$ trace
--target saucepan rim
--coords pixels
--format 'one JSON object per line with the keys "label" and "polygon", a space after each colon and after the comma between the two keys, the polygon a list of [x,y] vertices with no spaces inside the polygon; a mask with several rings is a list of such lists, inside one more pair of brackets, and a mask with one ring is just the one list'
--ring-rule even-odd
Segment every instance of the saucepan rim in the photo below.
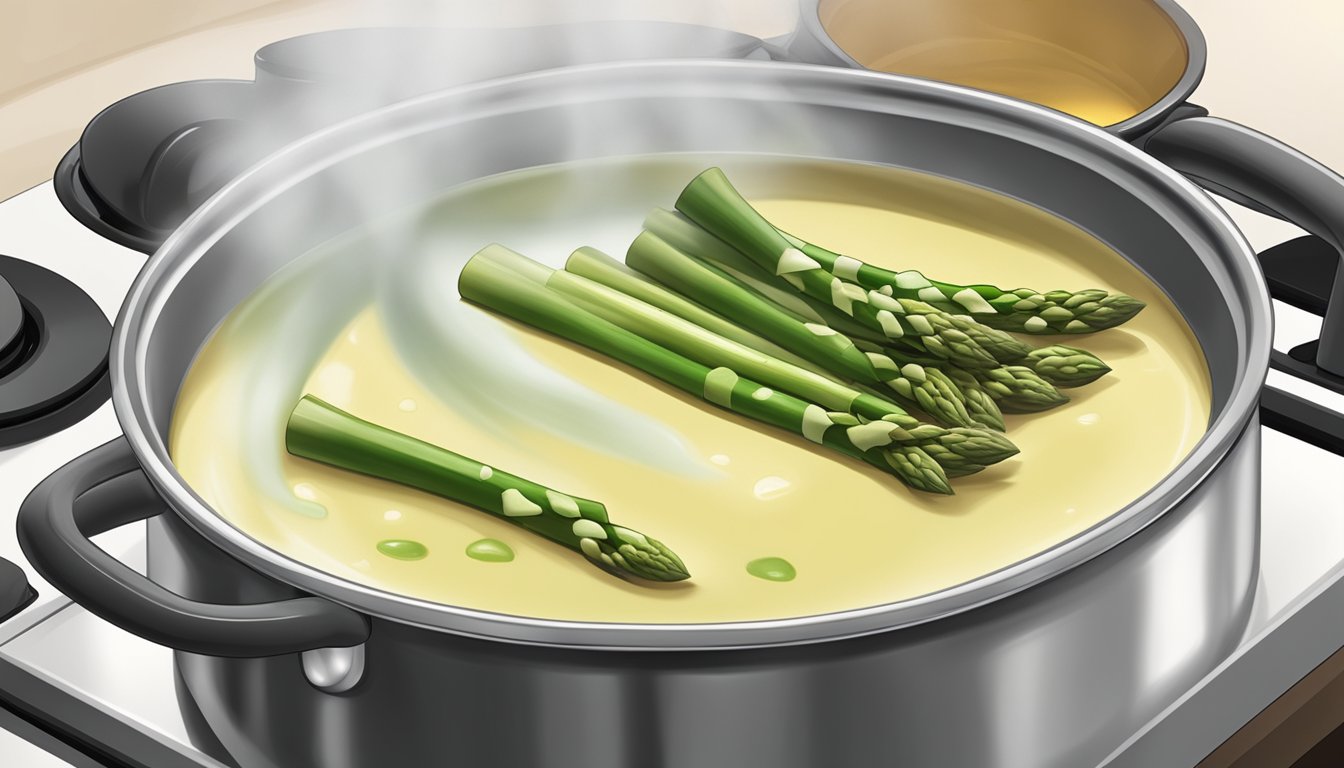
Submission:
{"label": "saucepan rim", "polygon": [[[1256,413],[1259,391],[1267,375],[1271,333],[1270,299],[1252,249],[1224,211],[1207,195],[1176,172],[1105,131],[1052,111],[1009,98],[951,85],[860,70],[782,63],[684,60],[592,65],[528,74],[435,93],[390,106],[305,137],[241,174],[203,205],[154,254],[134,282],[115,325],[110,362],[114,407],[129,443],[153,485],[179,516],[209,541],[259,573],[370,615],[420,627],[507,642],[576,648],[640,650],[703,650],[803,644],[870,634],[928,622],[975,608],[1059,575],[1107,551],[1164,515],[1201,484],[1240,440]],[[1201,224],[1200,240],[1217,251],[1240,301],[1237,375],[1225,404],[1196,448],[1168,475],[1133,502],[1082,533],[1015,564],[948,589],[888,604],[808,616],[744,622],[668,624],[577,622],[505,614],[430,602],[344,580],[273,551],[217,515],[176,472],[154,420],[147,381],[148,344],[157,320],[175,287],[226,233],[292,186],[365,150],[503,109],[525,96],[527,109],[575,98],[569,88],[604,94],[601,98],[630,98],[631,88],[644,96],[666,92],[658,89],[689,83],[706,84],[707,92],[734,95],[759,82],[782,83],[793,101],[891,112],[913,99],[972,113],[985,113],[1118,164]]]}
{"label": "saucepan rim", "polygon": [[[1118,123],[1098,127],[1122,136],[1133,136],[1155,126],[1194,93],[1204,75],[1208,52],[1207,43],[1202,31],[1192,16],[1174,0],[1144,0],[1157,6],[1176,26],[1186,45],[1186,66],[1180,78],[1161,98],[1140,112]],[[831,38],[820,18],[820,7],[822,0],[800,0],[799,28],[794,34],[807,34],[847,67],[864,71],[871,71],[852,57]]]}

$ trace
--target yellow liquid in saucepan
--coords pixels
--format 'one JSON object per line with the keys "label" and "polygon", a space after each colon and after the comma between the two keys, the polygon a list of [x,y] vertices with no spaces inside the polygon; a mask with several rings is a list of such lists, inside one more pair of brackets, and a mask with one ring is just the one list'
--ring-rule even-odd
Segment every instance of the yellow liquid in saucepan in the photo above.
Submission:
{"label": "yellow liquid in saucepan", "polygon": [[1162,7],[1151,0],[1032,0],[1028,3],[999,0],[820,0],[818,12],[825,31],[837,45],[865,68],[957,84],[1010,96],[1054,108],[1100,126],[1114,125],[1135,116],[1159,101],[1178,84],[1188,65],[1189,49],[1179,28]]}
{"label": "yellow liquid in saucepan", "polygon": [[[694,577],[688,582],[658,589],[626,583],[592,568],[580,556],[483,513],[422,493],[286,456],[282,471],[295,494],[326,507],[325,518],[303,516],[278,506],[254,485],[242,459],[246,441],[230,403],[246,399],[230,370],[252,350],[228,319],[202,349],[183,385],[170,435],[175,465],[196,491],[228,521],[279,552],[355,582],[429,600],[503,613],[569,620],[656,622],[715,622],[800,616],[899,601],[955,585],[1027,558],[1093,526],[1142,494],[1178,464],[1204,433],[1209,413],[1209,379],[1197,342],[1167,297],[1127,261],[1081,230],[1028,206],[975,188],[892,169],[803,161],[779,162],[771,188],[809,193],[757,201],[764,215],[802,236],[889,268],[916,268],[947,280],[1037,287],[1106,287],[1140,297],[1149,306],[1126,326],[1097,335],[1058,339],[1093,350],[1115,369],[1108,378],[1071,392],[1072,403],[1044,414],[1006,418],[1020,455],[978,475],[955,480],[956,497],[937,497],[907,491],[892,478],[794,437],[750,424],[562,342],[501,320],[498,326],[543,362],[600,394],[669,426],[708,471],[698,476],[658,468],[534,430],[490,431],[416,382],[388,344],[384,318],[371,306],[337,334],[304,389],[368,419],[570,493],[604,501],[613,520],[663,539],[683,557]],[[783,557],[797,570],[792,582],[767,581],[747,573],[749,561]],[[466,547],[483,538],[498,539],[516,553],[511,562],[482,562],[465,555]],[[495,184],[497,194],[544,188],[563,168],[522,174]],[[379,554],[378,541],[408,539],[428,548],[422,559],[402,560]]]}

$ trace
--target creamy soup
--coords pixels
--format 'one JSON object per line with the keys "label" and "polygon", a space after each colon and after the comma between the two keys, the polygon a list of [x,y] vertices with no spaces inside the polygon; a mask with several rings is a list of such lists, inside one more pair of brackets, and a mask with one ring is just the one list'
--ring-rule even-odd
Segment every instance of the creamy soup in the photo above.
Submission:
{"label": "creamy soup", "polygon": [[[304,366],[288,385],[259,385],[254,368],[265,352],[293,342],[282,334],[295,313],[276,310],[284,291],[263,289],[236,310],[203,346],[182,387],[170,436],[171,457],[192,488],[226,520],[278,552],[351,581],[427,600],[497,612],[555,619],[625,622],[720,622],[809,615],[900,601],[950,587],[1020,561],[1086,530],[1130,503],[1175,467],[1203,435],[1210,414],[1208,372],[1195,339],[1169,299],[1125,259],[1080,229],[1021,203],[972,187],[894,169],[827,162],[744,157],[642,159],[549,168],[501,176],[454,191],[414,216],[415,237],[347,239],[322,247],[272,282],[316,280],[341,258],[391,259],[376,249],[395,247],[438,269],[420,275],[399,267],[382,276],[424,297],[427,316],[446,317],[438,342],[406,345],[405,296],[382,289],[354,295],[349,313],[308,334],[321,342],[308,356],[269,356]],[[579,244],[601,245],[620,256],[649,205],[670,205],[681,185],[711,162],[722,166],[767,217],[799,236],[880,265],[954,281],[1040,289],[1102,287],[1136,296],[1149,306],[1127,325],[1094,335],[1037,338],[1086,347],[1114,368],[1101,382],[1067,392],[1073,401],[1047,413],[1005,418],[1021,454],[972,477],[954,479],[955,497],[909,491],[890,476],[779,431],[751,424],[607,360],[459,301],[454,274],[477,247],[495,240],[556,265]],[[305,392],[358,415],[559,490],[605,503],[613,520],[663,540],[685,560],[693,578],[665,587],[630,583],[603,573],[574,553],[482,512],[436,497],[283,454],[283,415]],[[595,408],[611,417],[580,429],[567,416]],[[487,362],[508,358],[508,376],[494,379]],[[427,373],[426,362],[443,364],[441,379]],[[273,456],[276,466],[260,467],[256,457]]]}

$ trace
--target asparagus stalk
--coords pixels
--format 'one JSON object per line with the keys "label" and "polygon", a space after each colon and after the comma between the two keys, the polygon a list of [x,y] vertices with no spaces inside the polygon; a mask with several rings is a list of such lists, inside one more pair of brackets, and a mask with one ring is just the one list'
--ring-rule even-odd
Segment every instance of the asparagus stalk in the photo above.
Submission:
{"label": "asparagus stalk", "polygon": [[[932,435],[925,425],[910,430],[886,420],[870,421],[846,412],[829,412],[822,407],[764,387],[742,377],[728,367],[708,367],[650,342],[593,314],[544,285],[552,271],[501,246],[493,244],[479,251],[464,267],[458,282],[462,297],[504,315],[607,355],[721,408],[791,432],[887,471],[913,488],[936,493],[952,494],[945,471],[921,446],[921,441],[948,442],[943,431]],[[1000,455],[1005,449],[996,445],[991,452]]]}
{"label": "asparagus stalk", "polygon": [[990,370],[970,370],[948,367],[944,369],[945,373],[960,385],[965,393],[973,389],[979,389],[993,399],[1001,411],[1007,413],[1034,413],[1050,409],[1067,403],[1070,399],[1028,367],[1022,366],[1003,366]]}
{"label": "asparagus stalk", "polygon": [[1077,387],[1092,383],[1111,371],[1110,367],[1090,352],[1065,345],[1056,344],[1031,350],[1021,364],[1030,368],[1043,379],[1058,387]]}
{"label": "asparagus stalk", "polygon": [[714,264],[738,279],[766,298],[803,321],[822,323],[827,322],[807,298],[796,291],[785,281],[760,268],[735,249],[704,230],[677,212],[659,208],[647,214],[642,227],[684,254]]}
{"label": "asparagus stalk", "polygon": [[952,314],[968,314],[981,323],[1001,330],[1031,333],[1090,333],[1124,324],[1145,307],[1144,302],[1127,295],[1095,289],[1073,292],[1061,290],[1042,292],[1025,288],[1005,290],[992,285],[960,285],[932,280],[917,271],[893,272],[826,249],[785,233],[781,232],[790,243],[832,275],[852,281],[870,290],[877,290],[893,297],[918,299]]}
{"label": "asparagus stalk", "polygon": [[558,271],[551,274],[546,285],[580,304],[582,308],[610,322],[674,352],[711,367],[727,367],[762,384],[812,402],[832,411],[848,411],[869,419],[881,419],[887,416],[910,417],[912,427],[918,423],[896,404],[770,356],[606,286],[567,271]]}
{"label": "asparagus stalk", "polygon": [[[1072,388],[1090,383],[1111,370],[1103,361],[1087,351],[1063,345],[1055,345],[1034,349],[1019,342],[1004,332],[979,326],[984,330],[1009,339],[1012,344],[1004,345],[991,340],[987,345],[997,359],[1031,369],[1036,375],[1022,374],[1023,379],[1001,372],[979,378],[998,381],[995,391],[1002,398],[1009,398],[1010,406],[1041,410],[1067,401],[1042,383]],[[977,383],[969,383],[966,377],[953,381],[936,367],[946,364],[922,354],[919,348],[890,340],[864,327],[834,308],[806,297],[800,297],[817,320],[852,338],[863,352],[886,354],[899,365],[923,364],[932,375],[950,382],[945,387],[955,393],[974,422],[1000,430],[1004,428],[1001,411],[994,398]],[[695,251],[695,257],[714,264],[730,277],[761,293],[770,276],[745,257],[675,212],[658,209],[645,218],[645,227],[658,237],[665,234]],[[951,316],[972,326],[978,325],[964,316]],[[918,312],[928,305],[911,301]]]}
{"label": "asparagus stalk", "polygon": [[[676,212],[658,208],[645,218],[644,228],[691,255],[713,263],[775,301],[786,303],[796,312],[800,301],[812,321],[828,324],[853,338],[866,340],[885,346],[891,344],[890,340],[857,323],[831,306],[793,294],[787,295],[769,283],[773,277],[732,248]],[[980,324],[967,315],[950,315],[954,325],[978,340],[999,362],[1027,366],[1056,387],[1077,387],[1093,382],[1112,370],[1091,352],[1059,344],[1034,349],[1009,336],[1005,331]],[[981,423],[992,424],[997,417],[971,403],[967,392],[967,411]],[[803,243],[826,254],[833,260],[841,257],[818,247]],[[915,311],[923,311],[928,305],[921,302],[913,306]],[[917,354],[920,349],[904,346]]]}
{"label": "asparagus stalk", "polygon": [[719,168],[710,168],[691,181],[676,202],[676,208],[701,227],[741,252],[763,269],[781,277],[802,294],[830,304],[866,327],[880,332],[887,338],[904,340],[933,356],[969,368],[993,368],[999,363],[988,351],[952,322],[945,313],[912,312],[909,300],[862,288],[823,269],[819,263],[803,253],[748,204],[732,186]]}
{"label": "asparagus stalk", "polygon": [[941,423],[953,426],[972,426],[976,424],[949,380],[921,365],[903,367],[883,353],[859,351],[852,339],[824,324],[803,322],[721,270],[686,255],[648,231],[635,238],[627,254],[627,265],[703,306],[717,308],[726,317],[841,378],[889,387],[902,401],[912,403]]}
{"label": "asparagus stalk", "polygon": [[[903,395],[909,386],[898,381],[888,381],[899,401],[923,409],[941,423],[954,425],[966,423],[958,420],[963,409],[971,423],[1002,431],[1005,427],[1001,412],[995,401],[976,384],[971,391],[949,377],[935,365],[922,366],[908,359],[903,361],[883,344],[887,340],[872,333],[835,309],[818,303],[803,303],[815,322],[829,325],[853,339],[861,352],[889,357],[904,370],[906,365],[917,365],[910,372],[925,374],[919,381],[920,390],[911,397]],[[663,209],[656,209],[645,218],[644,226],[651,235],[679,245],[679,250],[692,249],[686,255],[703,262],[712,262],[725,276],[738,282],[744,290],[754,291],[763,298],[779,300],[778,290],[769,285],[770,276],[739,253],[679,214]],[[787,299],[806,302],[806,298],[791,293],[786,295]]]}
{"label": "asparagus stalk", "polygon": [[685,580],[690,575],[680,558],[661,542],[609,521],[607,509],[597,501],[569,496],[431,444],[356,417],[311,395],[304,395],[288,419],[285,435],[287,450],[294,455],[372,477],[395,482],[472,506],[582,554],[588,561],[610,574],[662,582]]}
{"label": "asparagus stalk", "polygon": [[789,351],[758,335],[735,324],[645,277],[614,258],[594,248],[581,247],[572,252],[565,265],[565,271],[603,285],[690,322],[708,331],[770,356],[804,367],[811,367],[810,363]]}
{"label": "asparagus stalk", "polygon": [[1016,449],[1004,436],[976,428],[942,428],[926,425],[886,399],[831,380],[750,349],[608,287],[567,272],[553,272],[546,285],[579,302],[583,308],[612,323],[704,365],[729,368],[742,375],[834,411],[847,411],[870,421],[882,420],[909,430],[919,430],[918,444],[931,454],[949,475],[973,472],[1016,453]]}

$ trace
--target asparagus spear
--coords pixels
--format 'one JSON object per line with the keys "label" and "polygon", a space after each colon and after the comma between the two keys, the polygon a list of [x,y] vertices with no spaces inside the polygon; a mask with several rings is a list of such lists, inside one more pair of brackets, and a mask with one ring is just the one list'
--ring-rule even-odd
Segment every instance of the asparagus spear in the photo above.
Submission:
{"label": "asparagus spear", "polygon": [[804,254],[749,205],[733,187],[719,168],[711,168],[690,181],[676,202],[676,208],[701,227],[741,252],[763,269],[781,277],[803,294],[828,303],[865,326],[891,339],[902,339],[934,356],[968,368],[993,368],[999,362],[976,341],[954,325],[945,313],[911,312],[908,299],[896,298],[877,291],[868,291],[823,269],[819,263]]}
{"label": "asparagus spear", "polygon": [[[1068,387],[1082,386],[1095,380],[1111,370],[1098,357],[1086,351],[1063,345],[1053,345],[1036,349],[1021,344],[1004,332],[995,330],[990,332],[1010,339],[1015,346],[990,343],[996,358],[1030,369],[1035,375],[1021,373],[1021,377],[1001,372],[979,378],[998,381],[994,391],[1002,398],[1009,398],[1010,407],[1040,410],[1068,401],[1045,384]],[[973,421],[1000,430],[1004,428],[1001,410],[988,392],[965,377],[955,381],[945,376],[937,367],[946,363],[927,357],[919,348],[893,341],[864,327],[834,308],[806,297],[801,297],[817,320],[852,338],[863,352],[885,354],[899,365],[922,364],[936,377],[945,378]],[[645,218],[645,226],[649,232],[660,237],[665,234],[688,247],[697,249],[695,257],[713,263],[725,273],[761,293],[770,276],[745,257],[675,212],[658,209]],[[978,325],[964,316],[952,317]],[[921,302],[910,301],[913,306],[928,307]]]}
{"label": "asparagus spear", "polygon": [[974,371],[952,367],[944,368],[945,373],[960,385],[964,392],[977,387],[992,398],[1000,410],[1007,413],[1034,413],[1050,409],[1068,402],[1069,398],[1026,366],[1002,366],[995,369]]}
{"label": "asparagus spear", "polygon": [[949,473],[965,474],[1013,455],[1017,450],[1004,436],[976,428],[942,428],[924,424],[889,401],[759,353],[620,292],[571,273],[554,271],[545,283],[603,319],[706,366],[720,366],[833,411],[847,411],[870,421],[881,420],[924,435],[916,440]]}
{"label": "asparagus spear", "polygon": [[684,319],[708,331],[770,356],[810,369],[812,364],[789,351],[758,335],[735,324],[645,277],[614,258],[594,248],[581,247],[572,252],[565,265],[565,271],[603,285]]}
{"label": "asparagus spear", "polygon": [[291,454],[340,468],[405,485],[478,508],[575,551],[603,570],[616,575],[665,582],[681,581],[690,576],[681,559],[661,542],[609,521],[606,508],[597,501],[572,497],[409,436],[360,419],[311,395],[305,395],[294,409],[286,425],[286,447]]}
{"label": "asparagus spear", "polygon": [[1021,364],[1030,368],[1045,380],[1058,387],[1077,387],[1091,383],[1110,372],[1111,368],[1090,352],[1064,345],[1057,344],[1031,350]]}
{"label": "asparagus spear", "polygon": [[[892,350],[882,345],[887,339],[878,337],[832,307],[813,302],[803,304],[816,322],[826,324],[851,337],[861,352],[889,357],[904,370],[906,365],[918,365],[911,372],[923,372],[924,378],[918,381],[924,394],[913,398],[902,396],[907,387],[899,382],[889,382],[901,402],[907,402],[926,411],[944,424],[966,424],[956,420],[963,409],[970,421],[1000,431],[1005,429],[1001,411],[993,399],[976,384],[969,390],[943,373],[936,365],[921,366],[908,359],[904,360],[887,353],[895,351],[898,356],[906,348]],[[702,262],[712,262],[724,276],[736,280],[744,290],[754,291],[763,298],[779,300],[778,291],[769,285],[770,276],[735,250],[675,212],[656,208],[644,221],[646,232],[683,250],[693,249],[685,255]],[[787,299],[807,302],[806,298],[787,293]]]}
{"label": "asparagus spear", "polygon": [[829,412],[819,406],[764,387],[742,377],[727,367],[711,368],[677,354],[610,323],[544,286],[552,271],[499,245],[490,245],[473,256],[464,267],[459,279],[459,291],[465,299],[623,362],[721,408],[791,432],[887,471],[915,489],[951,495],[945,471],[921,446],[919,441],[934,438],[923,426],[909,429],[885,420],[870,421],[846,412]]}
{"label": "asparagus spear", "polygon": [[881,419],[887,416],[909,416],[896,404],[770,356],[606,286],[567,271],[556,271],[547,279],[546,285],[580,304],[582,308],[612,323],[668,349],[704,365],[728,367],[767,386],[789,393],[833,411],[848,411],[870,419]]}
{"label": "asparagus spear", "polygon": [[[770,284],[771,276],[737,251],[676,212],[656,209],[645,218],[644,228],[691,255],[715,264],[777,302],[790,302],[790,308],[796,310],[800,301],[813,321],[827,324],[854,338],[888,346],[890,340],[857,323],[831,306],[793,294],[788,296]],[[982,325],[965,315],[951,315],[956,326],[976,338],[999,362],[1027,366],[1053,385],[1061,387],[1078,387],[1092,382],[1112,370],[1091,352],[1059,344],[1033,349],[1018,341],[1001,330]],[[992,424],[997,417],[969,402],[971,396],[967,393],[967,411],[981,423]],[[840,257],[816,246],[811,246],[835,259]],[[928,306],[920,302],[916,312]],[[915,354],[921,350],[905,346]]]}
{"label": "asparagus spear", "polygon": [[902,367],[884,353],[860,351],[849,337],[823,324],[803,322],[717,268],[686,255],[649,232],[644,232],[635,239],[627,254],[627,265],[703,306],[717,308],[724,316],[844,379],[887,386],[902,399],[924,410],[941,423],[956,426],[975,426],[954,388],[943,376],[929,374],[924,366]]}
{"label": "asparagus spear", "polygon": [[677,212],[659,208],[649,213],[643,223],[643,228],[683,253],[703,261],[711,262],[742,281],[755,291],[805,322],[827,322],[806,297],[799,294],[785,281],[760,268],[735,249],[704,230]]}
{"label": "asparagus spear", "polygon": [[890,296],[919,299],[952,314],[968,313],[976,320],[986,325],[1003,330],[1031,333],[1089,333],[1117,326],[1127,321],[1144,308],[1145,303],[1128,295],[1092,289],[1075,292],[1060,290],[1044,292],[1024,288],[1005,290],[992,285],[960,285],[931,280],[918,271],[893,272],[826,249],[785,233],[781,232],[790,243],[832,275],[852,281],[870,290],[877,290]]}

